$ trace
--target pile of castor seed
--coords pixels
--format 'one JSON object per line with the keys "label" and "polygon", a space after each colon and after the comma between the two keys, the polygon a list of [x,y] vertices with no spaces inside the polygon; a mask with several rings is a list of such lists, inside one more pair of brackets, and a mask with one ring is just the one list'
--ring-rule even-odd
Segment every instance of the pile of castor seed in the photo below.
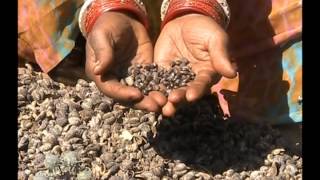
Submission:
{"label": "pile of castor seed", "polygon": [[[98,90],[94,83],[81,80],[74,86],[67,86],[44,77],[42,73],[34,71],[28,63],[25,68],[19,68],[18,81],[18,146],[19,160],[18,175],[19,179],[49,180],[54,179],[76,179],[80,180],[103,179],[119,180],[138,179],[162,180],[173,179],[191,180],[196,179],[208,180],[221,179],[240,180],[255,179],[302,179],[302,158],[286,150],[285,146],[286,142],[278,131],[267,125],[246,123],[223,119],[215,96],[208,96],[196,103],[180,109],[173,118],[163,118],[159,113],[145,112],[120,105],[104,95]],[[187,62],[183,60],[173,64],[171,69],[165,70],[153,64],[146,66],[132,66],[128,71],[128,76],[123,79],[123,83],[137,87],[146,94],[152,90],[159,90],[167,94],[172,89],[187,85],[195,76]]]}

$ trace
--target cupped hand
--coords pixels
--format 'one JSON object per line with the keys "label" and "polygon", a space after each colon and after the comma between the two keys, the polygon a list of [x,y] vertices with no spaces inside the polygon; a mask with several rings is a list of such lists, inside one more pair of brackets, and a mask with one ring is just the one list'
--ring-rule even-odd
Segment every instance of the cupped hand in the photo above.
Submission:
{"label": "cupped hand", "polygon": [[86,47],[86,73],[90,79],[95,82],[99,90],[103,92],[106,95],[124,104],[129,104],[138,109],[157,112],[166,102],[166,98],[160,92],[151,92],[148,96],[144,96],[140,90],[136,88],[123,85],[119,81],[122,72],[134,63],[143,64],[152,63],[153,53],[153,47],[145,27],[140,22],[123,12],[104,12],[97,20],[87,38]]}
{"label": "cupped hand", "polygon": [[196,74],[195,80],[189,83],[188,86],[173,90],[169,95],[167,103],[163,106],[162,111],[163,115],[168,116],[173,116],[180,105],[193,102],[199,99],[210,91],[211,86],[216,83],[221,76],[232,78],[236,77],[236,72],[230,61],[228,51],[228,37],[223,28],[210,17],[199,14],[187,14],[172,20],[164,26],[158,38],[155,46],[154,59],[156,63],[165,67],[169,67],[171,62],[183,57],[188,59],[193,70]]}

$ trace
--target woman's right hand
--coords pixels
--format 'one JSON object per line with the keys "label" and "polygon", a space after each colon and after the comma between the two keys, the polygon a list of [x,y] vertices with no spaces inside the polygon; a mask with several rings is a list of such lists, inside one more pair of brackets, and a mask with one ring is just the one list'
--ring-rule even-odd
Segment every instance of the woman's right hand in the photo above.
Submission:
{"label": "woman's right hand", "polygon": [[155,112],[161,111],[162,106],[166,103],[166,97],[159,92],[151,92],[148,96],[144,96],[142,92],[137,88],[125,86],[119,82],[120,72],[127,68],[133,64],[145,64],[152,63],[153,55],[153,48],[146,29],[141,22],[122,12],[105,12],[98,18],[93,27],[91,32],[87,35],[86,50],[86,73],[90,79],[95,82],[99,90],[109,97],[113,98],[117,101],[125,104],[129,104],[138,109]]}

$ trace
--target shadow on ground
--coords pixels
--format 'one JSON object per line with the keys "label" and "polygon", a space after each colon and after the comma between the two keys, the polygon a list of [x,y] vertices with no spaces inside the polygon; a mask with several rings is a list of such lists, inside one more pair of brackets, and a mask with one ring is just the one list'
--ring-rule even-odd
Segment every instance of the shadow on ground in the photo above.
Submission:
{"label": "shadow on ground", "polygon": [[278,130],[267,125],[242,122],[238,122],[232,119],[226,120],[219,119],[219,107],[214,106],[216,99],[213,95],[192,106],[186,109],[182,109],[178,115],[171,119],[167,119],[163,120],[158,127],[158,133],[152,144],[158,154],[164,157],[164,158],[183,162],[187,165],[197,169],[215,174],[224,172],[231,168],[236,171],[240,172],[244,170],[256,170],[263,166],[268,154],[274,149],[279,148],[283,148],[288,149],[288,142],[281,134]]}

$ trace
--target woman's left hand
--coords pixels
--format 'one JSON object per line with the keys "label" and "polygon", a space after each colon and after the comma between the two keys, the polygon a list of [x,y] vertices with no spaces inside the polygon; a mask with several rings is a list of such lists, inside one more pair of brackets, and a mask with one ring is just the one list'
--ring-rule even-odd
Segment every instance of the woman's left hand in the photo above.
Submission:
{"label": "woman's left hand", "polygon": [[215,77],[223,76],[228,78],[232,78],[236,77],[236,72],[232,66],[229,57],[227,49],[228,43],[228,37],[223,28],[210,17],[199,14],[187,14],[172,20],[165,25],[160,34],[155,46],[154,55],[155,63],[166,67],[170,66],[171,62],[184,57],[188,59],[193,70],[196,74],[195,80],[188,84],[188,86],[174,90],[169,94],[167,103],[163,106],[162,111],[163,115],[168,116],[173,116],[175,113],[177,108],[182,104],[196,101],[206,94],[210,92],[210,87],[217,82]]}

